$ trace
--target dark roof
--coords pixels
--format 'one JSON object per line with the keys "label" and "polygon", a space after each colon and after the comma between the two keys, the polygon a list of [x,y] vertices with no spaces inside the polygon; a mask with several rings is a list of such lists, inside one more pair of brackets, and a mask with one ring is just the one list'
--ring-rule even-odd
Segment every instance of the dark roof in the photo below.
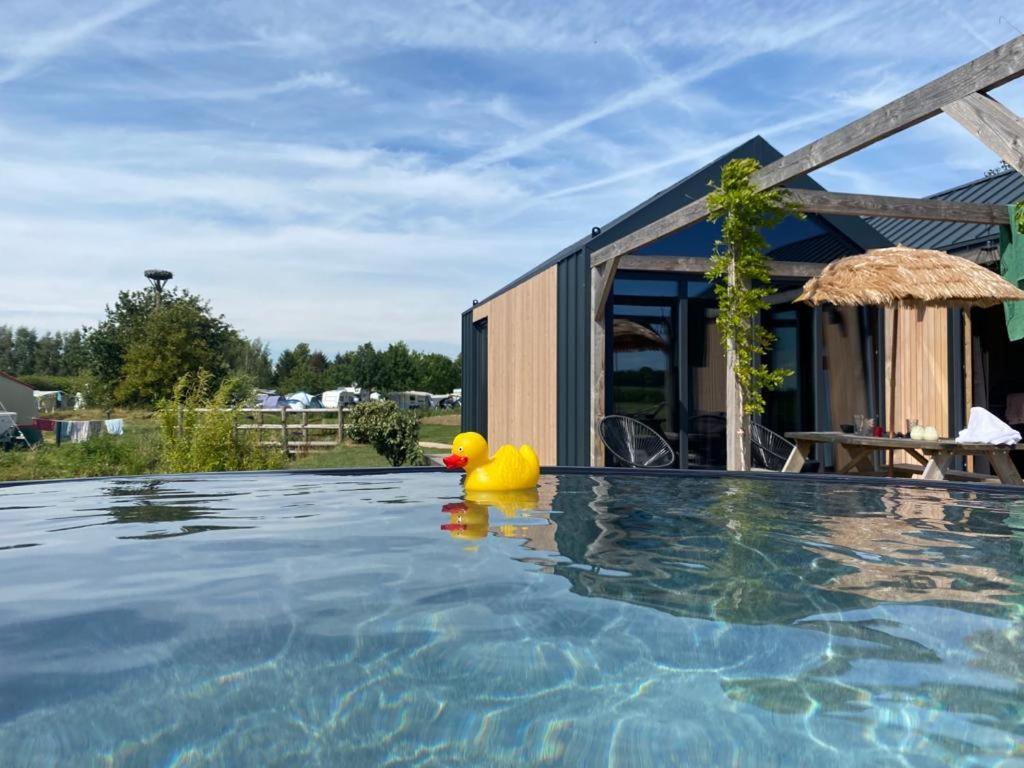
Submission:
{"label": "dark roof", "polygon": [[2,377],[20,385],[26,388],[35,391],[32,387],[26,384],[15,377],[5,372],[0,371],[0,377]]}
{"label": "dark roof", "polygon": [[[585,247],[592,252],[704,196],[709,190],[709,184],[719,184],[722,167],[731,159],[753,157],[765,166],[783,155],[762,137],[757,135],[604,225],[597,235],[588,234],[497,291],[478,302],[482,304],[578,252]],[[844,255],[860,253],[868,249],[892,244],[858,217],[808,215],[806,222],[786,221],[769,235],[770,244],[776,249],[785,248],[785,259],[818,262]],[[708,255],[711,243],[718,237],[719,226],[704,221],[683,231],[669,236],[638,250],[637,254],[664,255]],[[822,190],[821,186],[806,175],[789,181],[786,185],[796,188]],[[803,231],[802,237],[795,237],[791,230],[792,224]],[[798,241],[809,237],[808,247],[801,251]],[[773,250],[769,255],[773,258],[784,258]]]}
{"label": "dark roof", "polygon": [[[894,243],[916,248],[926,248],[952,252],[962,251],[998,242],[999,236],[998,227],[994,226],[963,223],[931,221],[920,221],[872,217],[866,221]],[[1011,169],[994,175],[982,178],[930,196],[934,199],[991,204],[1011,204],[1024,199],[1024,176]]]}

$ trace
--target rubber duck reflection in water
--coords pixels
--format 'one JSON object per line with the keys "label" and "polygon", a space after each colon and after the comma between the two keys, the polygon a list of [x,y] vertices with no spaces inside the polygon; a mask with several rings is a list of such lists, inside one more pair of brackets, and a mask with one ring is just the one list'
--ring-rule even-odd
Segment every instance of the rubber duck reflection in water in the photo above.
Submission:
{"label": "rubber duck reflection in water", "polygon": [[[483,538],[489,533],[489,508],[494,507],[506,518],[515,518],[519,512],[527,512],[536,509],[540,503],[536,487],[515,491],[468,491],[464,501],[445,504],[442,508],[443,512],[450,515],[450,521],[440,527],[453,538],[474,540]],[[501,526],[500,534],[509,536],[514,535],[515,526]]]}

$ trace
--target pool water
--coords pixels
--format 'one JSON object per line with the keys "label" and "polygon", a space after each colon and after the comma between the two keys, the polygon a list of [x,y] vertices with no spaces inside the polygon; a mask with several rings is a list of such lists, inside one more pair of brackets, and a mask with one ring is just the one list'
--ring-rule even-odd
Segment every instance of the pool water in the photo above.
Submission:
{"label": "pool water", "polygon": [[416,473],[335,476],[270,473],[21,485],[0,488],[0,763],[15,766],[703,765],[1024,766],[1024,497],[992,491],[711,477],[560,474],[543,476],[539,493],[465,500],[454,474]]}

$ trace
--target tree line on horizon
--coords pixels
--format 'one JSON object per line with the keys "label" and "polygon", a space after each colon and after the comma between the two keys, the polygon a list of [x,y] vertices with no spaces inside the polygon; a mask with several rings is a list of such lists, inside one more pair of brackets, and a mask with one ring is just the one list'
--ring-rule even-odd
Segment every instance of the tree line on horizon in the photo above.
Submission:
{"label": "tree line on horizon", "polygon": [[268,345],[258,338],[248,338],[212,310],[208,301],[184,289],[171,289],[159,296],[150,290],[122,291],[96,326],[55,333],[40,333],[31,328],[0,325],[0,370],[20,378],[36,388],[84,392],[90,406],[152,406],[171,396],[175,384],[184,376],[207,370],[214,386],[234,376],[246,387],[273,388],[283,393],[303,390],[312,393],[354,384],[379,391],[421,390],[446,394],[461,385],[461,358],[411,350],[405,342],[398,341],[381,350],[369,342],[331,357],[303,342],[272,359]]}

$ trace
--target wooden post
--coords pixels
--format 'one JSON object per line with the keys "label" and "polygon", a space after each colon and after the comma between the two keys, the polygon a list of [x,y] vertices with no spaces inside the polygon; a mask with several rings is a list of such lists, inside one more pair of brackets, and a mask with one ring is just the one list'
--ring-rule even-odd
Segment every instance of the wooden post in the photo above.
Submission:
{"label": "wooden post", "polygon": [[258,440],[258,444],[262,447],[263,442],[264,412],[262,408],[258,411],[257,428]]}
{"label": "wooden post", "polygon": [[[963,343],[964,381],[964,411],[962,415],[966,426],[973,403],[973,332],[970,308],[965,308],[962,313],[963,323]],[[975,457],[971,453],[966,460],[966,469],[971,472],[975,471]]]}
{"label": "wooden post", "polygon": [[304,407],[302,411],[302,418],[301,422],[302,430],[302,439],[304,448],[308,453],[309,447],[308,418],[308,413],[306,408]]}
{"label": "wooden post", "polygon": [[[590,464],[594,467],[604,466],[605,451],[599,430],[601,421],[605,415],[605,330],[604,313],[599,316],[593,316],[591,322],[591,378],[590,441]],[[591,270],[591,294],[592,308],[600,301],[603,288],[602,279],[602,270],[595,268]]]}
{"label": "wooden post", "polygon": [[[895,437],[895,424],[896,402],[895,398],[897,371],[897,356],[898,336],[899,304],[895,304],[893,311],[891,361],[889,425],[889,438]],[[888,454],[889,469],[887,474],[890,478],[894,476],[894,449],[890,448]]]}
{"label": "wooden post", "polygon": [[289,446],[287,422],[288,418],[288,407],[281,407],[280,411],[281,425],[281,449],[287,458],[289,454]]}
{"label": "wooden post", "polygon": [[341,445],[343,441],[344,431],[344,425],[343,408],[339,401],[337,416],[337,444]]}
{"label": "wooden post", "polygon": [[[750,440],[749,417],[745,411],[745,400],[735,372],[736,360],[735,348],[731,341],[725,340],[726,347],[726,418],[727,424],[726,433],[726,469],[732,471],[749,471]],[[735,262],[732,262],[727,279],[731,285],[735,282]]]}

